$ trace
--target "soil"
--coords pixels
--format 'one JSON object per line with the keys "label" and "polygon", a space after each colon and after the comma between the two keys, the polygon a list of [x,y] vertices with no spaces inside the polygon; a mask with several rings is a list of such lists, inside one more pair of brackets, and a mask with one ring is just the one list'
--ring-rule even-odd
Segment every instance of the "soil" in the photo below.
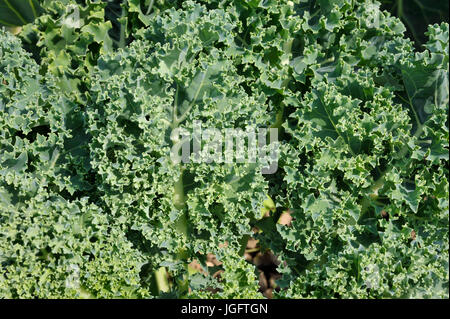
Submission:
{"label": "soil", "polygon": [[259,281],[260,291],[264,296],[268,298],[272,298],[274,291],[279,291],[279,287],[277,287],[276,282],[281,276],[276,270],[279,263],[276,257],[271,251],[267,250],[263,252],[260,248],[257,240],[250,238],[248,242],[244,257],[247,261],[255,265],[257,269],[259,276]]}
{"label": "soil", "polygon": [[[259,291],[267,298],[272,298],[274,291],[279,291],[279,287],[277,287],[276,282],[281,276],[276,270],[280,262],[279,262],[274,254],[270,250],[262,251],[259,244],[259,241],[253,238],[250,238],[247,243],[244,255],[245,260],[255,265],[257,271],[259,283]],[[208,253],[206,260],[206,267],[218,267],[223,264],[218,260],[214,254]],[[206,276],[209,273],[196,261],[192,261],[189,266]],[[218,270],[211,276],[214,278],[219,278],[223,270]],[[289,217],[288,219],[290,223]]]}

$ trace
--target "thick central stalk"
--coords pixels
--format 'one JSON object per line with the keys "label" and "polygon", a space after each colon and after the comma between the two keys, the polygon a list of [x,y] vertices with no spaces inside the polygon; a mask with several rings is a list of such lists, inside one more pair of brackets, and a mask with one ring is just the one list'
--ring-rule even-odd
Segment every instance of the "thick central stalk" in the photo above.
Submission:
{"label": "thick central stalk", "polygon": [[183,180],[183,172],[181,168],[180,171],[181,169],[180,175],[178,179],[175,183],[174,186],[173,201],[174,205],[178,210],[182,210],[185,206],[185,198]]}
{"label": "thick central stalk", "polygon": [[183,170],[180,165],[180,175],[178,179],[175,183],[174,186],[173,201],[174,207],[182,212],[180,216],[175,223],[177,231],[187,237],[187,223],[186,212],[184,211],[186,204],[186,200],[184,191],[183,174]]}

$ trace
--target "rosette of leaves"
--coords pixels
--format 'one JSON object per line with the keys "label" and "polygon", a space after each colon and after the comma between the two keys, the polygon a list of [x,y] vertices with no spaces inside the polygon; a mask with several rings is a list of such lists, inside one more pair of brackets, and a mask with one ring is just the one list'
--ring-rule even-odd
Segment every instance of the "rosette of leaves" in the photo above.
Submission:
{"label": "rosette of leaves", "polygon": [[[241,249],[253,225],[258,227],[262,249],[269,248],[281,259],[278,297],[388,298],[393,297],[448,297],[448,24],[430,26],[424,51],[414,52],[414,43],[404,38],[405,27],[399,20],[380,10],[378,2],[361,0],[305,1],[158,1],[86,1],[43,1],[46,13],[18,34],[27,50],[33,53],[34,60],[21,48],[18,40],[0,30],[0,295],[10,297],[148,297],[152,295],[175,297],[258,297],[254,267],[243,260]],[[200,121],[202,127],[219,129],[272,126],[284,131],[278,173],[262,178],[260,164],[199,162],[172,163],[170,150],[184,140],[172,134],[177,128],[192,133]],[[277,204],[277,211],[259,221],[261,206],[268,192]],[[219,267],[205,267],[206,253],[213,253],[224,263]],[[294,218],[287,226],[276,223],[284,209]],[[207,271],[195,272],[186,266],[195,258]]]}
{"label": "rosette of leaves", "polygon": [[[293,110],[284,126],[289,139],[281,164],[286,193],[279,197],[294,218],[291,225],[277,225],[275,219],[264,220],[260,225],[264,232],[260,237],[264,243],[280,254],[281,265],[279,270],[283,275],[281,297],[362,298],[448,297],[448,38],[448,24],[431,26],[428,33],[429,39],[424,52],[414,53],[413,43],[403,38],[404,28],[399,21],[380,11],[377,6],[354,6],[356,2],[337,1],[334,5],[322,3],[311,4],[303,14],[307,19],[298,35],[307,43],[302,56],[295,61],[294,76],[301,81],[310,84],[310,88],[296,99],[288,99]],[[317,53],[306,56],[312,49]]]}
{"label": "rosette of leaves", "polygon": [[[244,78],[238,74],[234,61],[227,55],[233,40],[229,35],[234,27],[232,19],[223,9],[209,10],[190,1],[184,3],[182,10],[169,10],[162,12],[142,35],[126,49],[113,54],[105,54],[101,56],[91,92],[93,103],[88,109],[90,142],[91,164],[100,176],[99,187],[106,206],[111,215],[122,223],[122,227],[134,244],[148,259],[148,268],[154,270],[164,267],[169,271],[173,296],[184,296],[190,288],[194,294],[209,295],[206,289],[216,289],[215,297],[259,297],[253,268],[239,256],[243,237],[251,234],[251,223],[259,219],[262,202],[266,199],[267,184],[261,174],[259,163],[228,163],[208,162],[209,155],[218,151],[202,149],[199,162],[193,153],[188,163],[174,163],[171,158],[171,149],[184,138],[173,135],[175,129],[183,129],[192,134],[197,120],[203,129],[212,128],[220,130],[264,127],[269,121],[264,99],[256,95],[248,96],[243,87]],[[220,269],[209,269],[209,277],[198,273],[188,277],[187,264],[196,259],[204,265],[207,253],[214,253],[223,263],[221,281],[213,280],[210,275]]]}
{"label": "rosette of leaves", "polygon": [[24,51],[19,40],[4,30],[0,30],[0,295],[4,298],[47,298],[142,297],[150,295],[148,290],[140,289],[140,271],[143,263],[142,254],[134,248],[114,221],[94,202],[95,196],[87,198],[87,190],[93,195],[92,185],[87,184],[78,173],[86,162],[85,154],[74,148],[71,122],[77,118],[71,116],[73,109],[66,110],[54,80],[51,76],[42,77],[39,73],[39,67],[29,54]]}

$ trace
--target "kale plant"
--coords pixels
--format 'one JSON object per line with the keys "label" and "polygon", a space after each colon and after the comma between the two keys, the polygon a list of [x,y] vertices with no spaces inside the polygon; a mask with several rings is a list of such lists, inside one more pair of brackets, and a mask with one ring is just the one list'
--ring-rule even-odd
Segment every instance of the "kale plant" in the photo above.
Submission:
{"label": "kale plant", "polygon": [[[44,0],[39,2],[40,11],[21,23],[16,35],[0,29],[0,297],[5,298],[260,298],[256,266],[243,259],[248,238],[257,238],[261,251],[271,251],[277,258],[277,270],[282,277],[277,281],[273,298],[448,298],[449,172],[449,25],[445,22],[429,25],[423,43],[408,37],[402,20],[381,9],[379,2],[368,0],[313,1],[309,0],[199,0],[193,1],[134,0],[106,1]],[[230,149],[222,140],[226,132],[235,132]],[[267,172],[268,158],[276,153],[276,169]],[[2,11],[0,23],[18,17],[19,9],[11,16]],[[213,253],[221,261],[213,266],[206,259]],[[239,143],[249,152],[240,157]],[[257,146],[257,154],[250,153],[251,146]]]}

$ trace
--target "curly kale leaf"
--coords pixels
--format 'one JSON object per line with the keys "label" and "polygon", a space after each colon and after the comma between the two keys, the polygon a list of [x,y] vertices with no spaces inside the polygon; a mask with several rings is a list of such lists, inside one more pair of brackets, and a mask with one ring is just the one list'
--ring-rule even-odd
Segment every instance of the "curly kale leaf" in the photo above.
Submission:
{"label": "curly kale leaf", "polygon": [[[91,91],[94,103],[88,109],[90,133],[93,137],[91,144],[92,165],[98,171],[103,198],[112,214],[123,219],[124,226],[141,233],[153,255],[149,255],[149,263],[155,266],[166,267],[178,278],[185,276],[188,262],[209,252],[221,255],[225,264],[239,253],[242,236],[251,234],[251,221],[259,217],[260,206],[264,199],[267,186],[257,163],[221,163],[191,160],[187,163],[174,163],[170,157],[175,141],[172,132],[179,127],[193,133],[197,122],[204,128],[212,128],[221,130],[264,126],[269,121],[263,101],[258,97],[248,96],[241,85],[244,80],[227,54],[229,39],[226,35],[233,27],[230,16],[222,10],[209,10],[190,2],[184,5],[184,10],[169,10],[162,13],[142,35],[142,39],[134,41],[128,49],[100,57],[97,75]],[[249,285],[256,292],[253,275],[238,285]],[[229,253],[221,253],[225,244]],[[202,157],[209,155],[201,152]]]}

